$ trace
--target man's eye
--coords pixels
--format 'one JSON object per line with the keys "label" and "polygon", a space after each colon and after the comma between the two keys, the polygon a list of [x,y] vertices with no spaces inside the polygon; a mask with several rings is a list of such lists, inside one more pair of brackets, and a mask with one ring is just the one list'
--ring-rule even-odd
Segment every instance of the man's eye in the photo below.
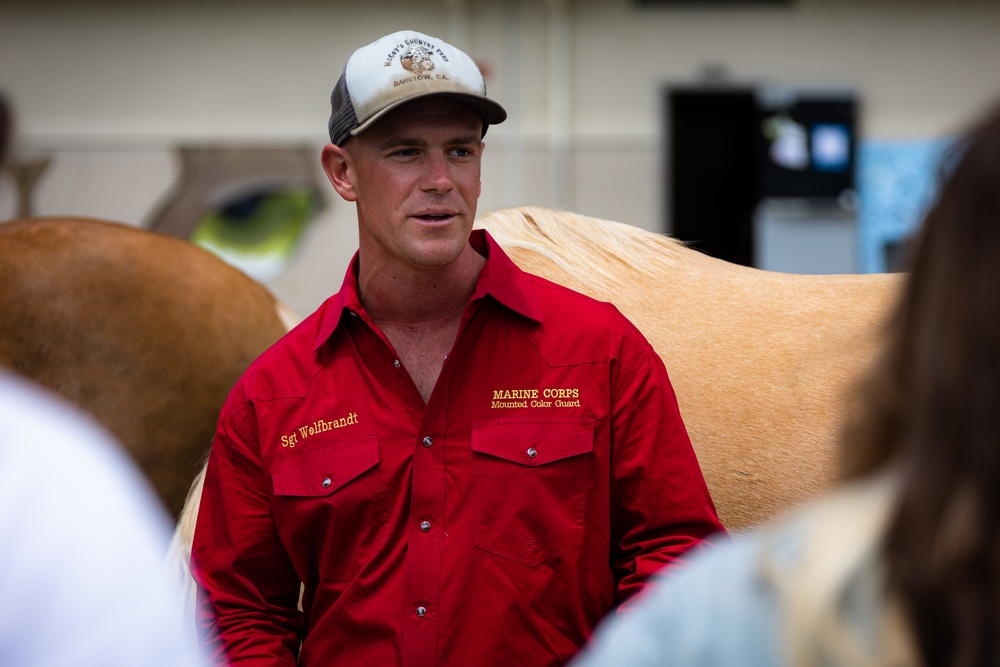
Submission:
{"label": "man's eye", "polygon": [[418,154],[417,149],[407,148],[405,149],[401,149],[396,151],[395,155],[402,157],[410,157]]}

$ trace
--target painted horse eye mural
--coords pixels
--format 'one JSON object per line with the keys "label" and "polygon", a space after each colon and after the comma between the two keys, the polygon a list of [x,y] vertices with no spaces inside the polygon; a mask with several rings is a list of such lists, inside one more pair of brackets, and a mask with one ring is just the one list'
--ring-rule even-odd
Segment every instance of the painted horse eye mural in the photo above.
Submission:
{"label": "painted horse eye mural", "polygon": [[267,147],[182,146],[178,150],[180,173],[178,181],[164,200],[153,210],[144,226],[150,229],[188,240],[212,252],[258,281],[268,283],[284,273],[295,261],[305,230],[325,204],[317,179],[315,149],[310,146]]}

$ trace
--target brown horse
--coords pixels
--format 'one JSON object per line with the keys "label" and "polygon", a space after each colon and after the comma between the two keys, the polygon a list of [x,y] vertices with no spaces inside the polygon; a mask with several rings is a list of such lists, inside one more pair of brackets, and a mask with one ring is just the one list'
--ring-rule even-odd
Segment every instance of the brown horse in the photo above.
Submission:
{"label": "brown horse", "polygon": [[265,288],[208,252],[182,240],[121,224],[76,218],[46,218],[0,223],[0,363],[56,392],[91,413],[117,437],[136,460],[172,513],[177,514],[208,449],[222,403],[232,385],[253,359],[289,328],[287,313]]}
{"label": "brown horse", "polygon": [[733,531],[759,523],[824,490],[835,477],[836,440],[848,406],[848,394],[880,345],[882,316],[888,312],[899,285],[899,275],[794,275],[756,270],[711,258],[667,237],[626,225],[543,208],[517,208],[497,211],[482,218],[479,225],[486,228],[522,268],[614,304],[642,330],[663,359],[676,390],[682,414],[723,523]]}

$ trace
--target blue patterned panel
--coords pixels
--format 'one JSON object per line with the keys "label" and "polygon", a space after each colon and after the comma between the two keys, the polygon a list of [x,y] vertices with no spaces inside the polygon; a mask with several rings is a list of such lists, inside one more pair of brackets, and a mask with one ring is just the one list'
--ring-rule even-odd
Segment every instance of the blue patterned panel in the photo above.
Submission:
{"label": "blue patterned panel", "polygon": [[947,148],[955,140],[951,138],[934,139],[880,140],[864,140],[859,143],[856,179],[859,198],[858,224],[859,258],[859,271],[863,273],[884,272],[897,267],[888,266],[888,259],[896,248],[902,248],[916,230],[937,191],[941,158]]}

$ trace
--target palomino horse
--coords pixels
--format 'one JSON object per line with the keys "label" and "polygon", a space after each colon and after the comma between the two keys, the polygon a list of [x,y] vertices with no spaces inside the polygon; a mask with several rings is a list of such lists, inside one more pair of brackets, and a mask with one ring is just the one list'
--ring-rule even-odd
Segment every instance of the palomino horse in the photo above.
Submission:
{"label": "palomino horse", "polygon": [[268,290],[210,253],[182,240],[121,224],[73,218],[36,219],[0,223],[0,363],[67,398],[95,416],[130,451],[172,513],[178,513],[211,441],[218,415],[228,391],[252,360],[286,331],[291,321]]}
{"label": "palomino horse", "polygon": [[[499,210],[479,220],[522,268],[617,306],[646,335],[668,368],[689,433],[723,523],[733,532],[758,524],[827,488],[835,478],[836,441],[848,406],[848,393],[879,347],[881,323],[895,296],[900,277],[888,274],[817,276],[783,274],[752,269],[711,258],[672,239],[630,226],[549,209],[524,207]],[[189,549],[200,492],[200,477],[179,522],[177,540]]]}
{"label": "palomino horse", "polygon": [[516,208],[497,211],[479,221],[522,268],[617,306],[649,339],[668,369],[688,431],[724,525],[736,531],[764,521],[825,489],[835,477],[836,447],[840,426],[848,408],[848,394],[880,345],[881,324],[895,297],[899,275],[794,275],[756,270],[711,258],[672,239],[622,224],[542,208]]}

